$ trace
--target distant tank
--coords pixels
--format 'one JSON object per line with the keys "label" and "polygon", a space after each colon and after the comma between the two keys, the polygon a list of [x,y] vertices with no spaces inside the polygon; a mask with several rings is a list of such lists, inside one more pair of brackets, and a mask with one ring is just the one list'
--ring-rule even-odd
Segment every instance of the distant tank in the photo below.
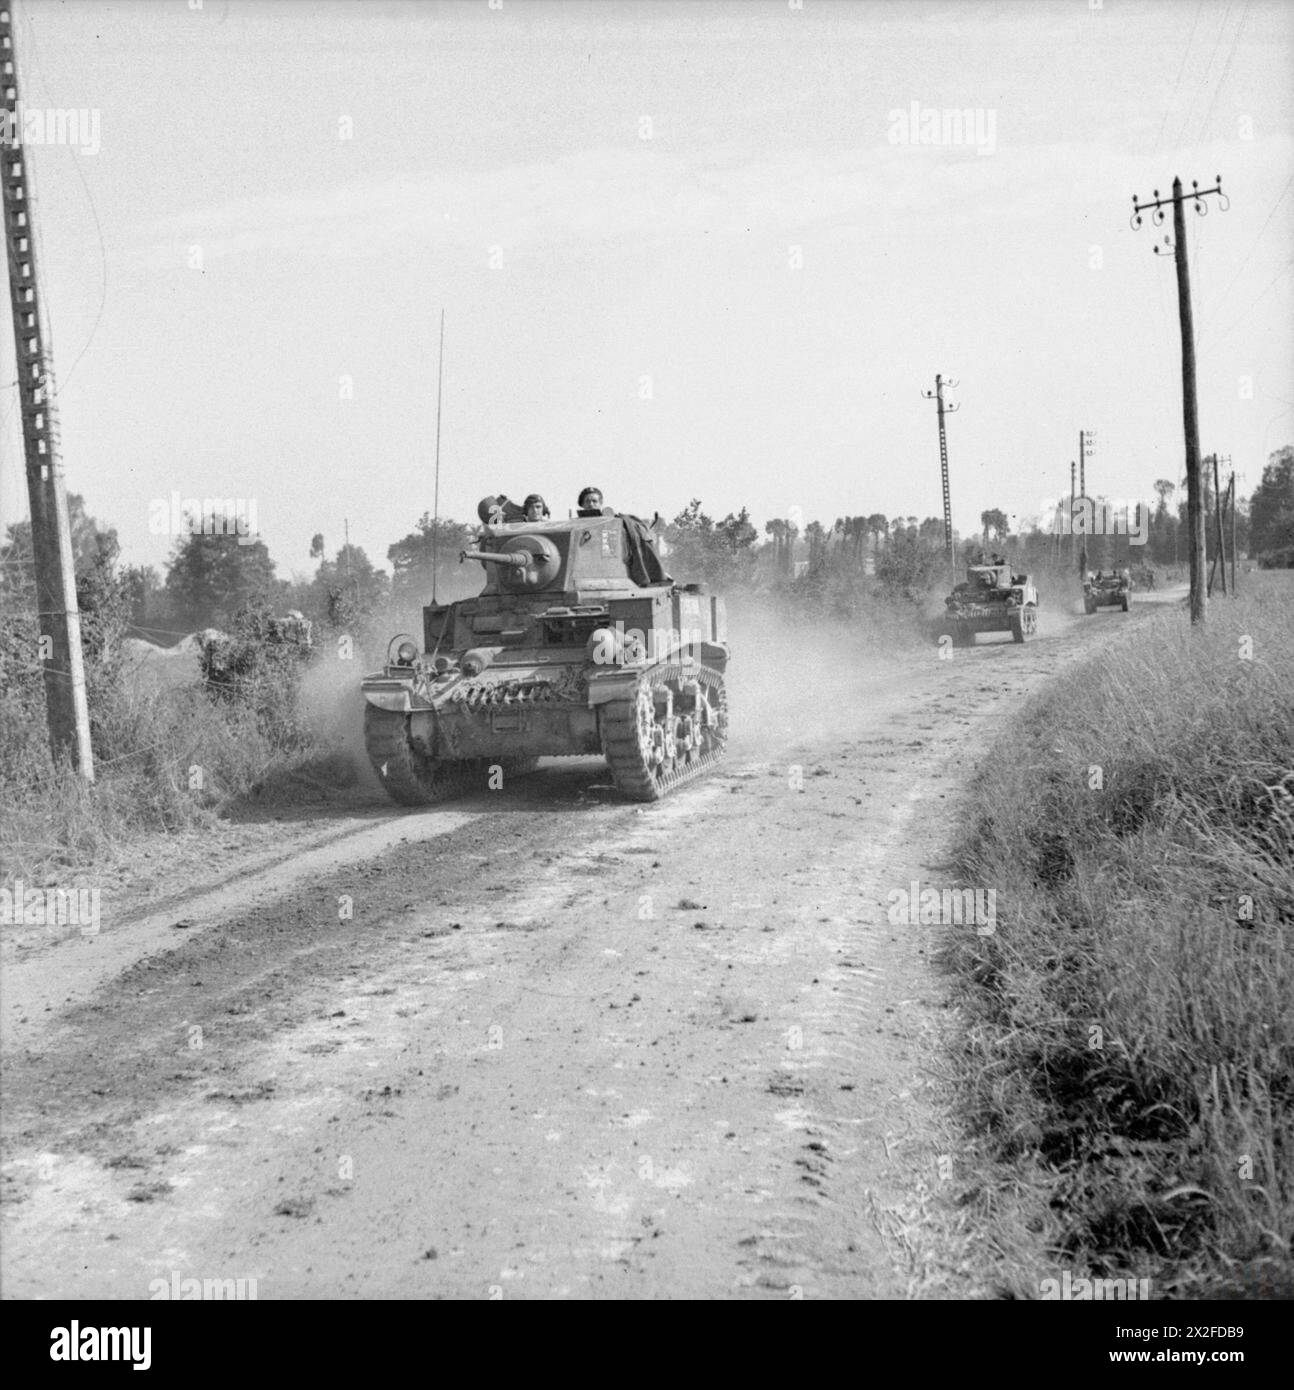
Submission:
{"label": "distant tank", "polygon": [[1132,591],[1132,579],[1130,571],[1126,569],[1122,571],[1098,571],[1088,574],[1084,582],[1084,610],[1089,616],[1102,607],[1119,607],[1125,612],[1129,611]]}
{"label": "distant tank", "polygon": [[1029,575],[1013,572],[1008,561],[996,556],[968,567],[966,580],[957,584],[945,602],[947,610],[940,630],[950,635],[955,646],[971,646],[978,632],[1009,631],[1015,642],[1022,643],[1035,634],[1037,625],[1038,595]]}
{"label": "distant tank", "polygon": [[496,767],[506,775],[531,770],[540,756],[602,755],[620,792],[636,801],[652,801],[705,774],[723,754],[728,732],[724,677],[729,656],[723,600],[666,574],[649,528],[636,518],[608,513],[561,520],[516,520],[517,508],[490,497],[481,503],[482,532],[460,559],[482,564],[487,582],[477,598],[424,608],[421,641],[405,633],[392,638],[383,670],[364,678],[366,752],[392,798],[403,805],[422,805],[489,784]]}

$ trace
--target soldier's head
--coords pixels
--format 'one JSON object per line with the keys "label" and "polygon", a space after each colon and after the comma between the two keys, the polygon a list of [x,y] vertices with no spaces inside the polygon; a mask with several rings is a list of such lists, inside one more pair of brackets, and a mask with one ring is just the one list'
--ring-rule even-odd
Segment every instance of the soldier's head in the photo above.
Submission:
{"label": "soldier's head", "polygon": [[601,512],[603,505],[603,498],[601,490],[592,486],[583,488],[577,499],[577,508],[581,513],[596,514]]}
{"label": "soldier's head", "polygon": [[549,511],[545,502],[540,494],[531,494],[526,497],[524,504],[525,519],[532,522],[541,520],[549,516]]}

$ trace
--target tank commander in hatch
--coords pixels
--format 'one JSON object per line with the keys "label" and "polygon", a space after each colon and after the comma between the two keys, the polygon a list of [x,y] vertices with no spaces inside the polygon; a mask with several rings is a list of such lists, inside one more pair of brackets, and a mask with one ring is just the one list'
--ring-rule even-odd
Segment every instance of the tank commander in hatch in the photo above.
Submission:
{"label": "tank commander in hatch", "polygon": [[551,514],[542,496],[538,494],[531,494],[526,497],[524,504],[525,521],[534,522],[548,518]]}
{"label": "tank commander in hatch", "polygon": [[582,517],[596,517],[606,515],[608,511],[604,510],[602,491],[598,488],[590,486],[584,488],[580,493],[577,499],[577,516]]}

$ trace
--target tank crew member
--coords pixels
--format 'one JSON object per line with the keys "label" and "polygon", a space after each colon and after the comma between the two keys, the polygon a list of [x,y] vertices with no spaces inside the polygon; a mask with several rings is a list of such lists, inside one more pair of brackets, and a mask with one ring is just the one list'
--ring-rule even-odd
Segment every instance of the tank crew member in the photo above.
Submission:
{"label": "tank crew member", "polygon": [[526,497],[524,504],[525,520],[529,522],[539,521],[548,518],[551,514],[542,496],[538,494],[531,494]]}
{"label": "tank crew member", "polygon": [[598,487],[589,486],[584,488],[580,493],[577,500],[577,515],[581,517],[593,517],[605,515],[602,492]]}

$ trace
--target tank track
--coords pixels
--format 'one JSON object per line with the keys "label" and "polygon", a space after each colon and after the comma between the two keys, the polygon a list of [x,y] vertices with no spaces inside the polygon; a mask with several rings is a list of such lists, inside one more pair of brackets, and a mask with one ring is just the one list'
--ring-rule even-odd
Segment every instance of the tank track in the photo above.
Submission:
{"label": "tank track", "polygon": [[[637,801],[654,801],[709,772],[723,755],[727,736],[727,708],[723,674],[710,668],[666,662],[643,673],[631,694],[601,705],[600,728],[603,752],[620,792]],[[704,688],[717,722],[701,726],[699,746],[683,751],[670,759],[664,756],[667,732],[661,706],[668,710],[694,679]],[[667,700],[657,699],[667,693]]]}
{"label": "tank track", "polygon": [[[366,704],[364,726],[365,748],[371,764],[387,792],[396,803],[408,806],[426,806],[487,788],[490,767],[497,762],[489,759],[435,760],[420,754],[409,739],[408,714],[383,710]],[[496,760],[507,778],[532,772],[539,762],[537,758]]]}

